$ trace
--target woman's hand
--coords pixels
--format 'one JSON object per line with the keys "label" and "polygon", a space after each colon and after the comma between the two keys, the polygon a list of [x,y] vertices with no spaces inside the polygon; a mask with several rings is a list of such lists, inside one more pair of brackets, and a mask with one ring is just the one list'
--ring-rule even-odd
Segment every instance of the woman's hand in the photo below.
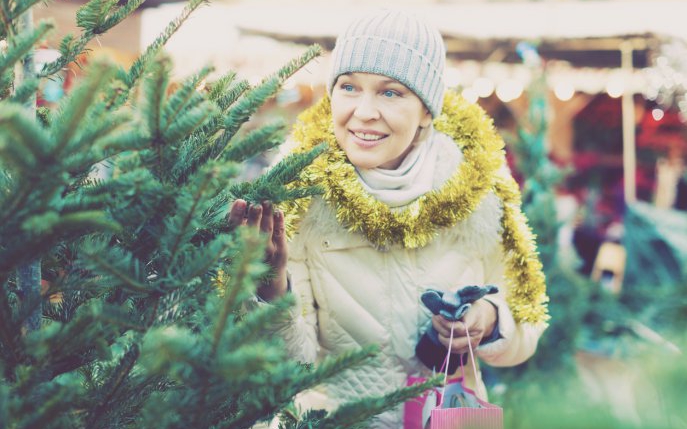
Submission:
{"label": "woman's hand", "polygon": [[231,229],[243,226],[258,228],[260,232],[269,236],[265,253],[265,261],[273,268],[273,276],[258,287],[258,294],[262,299],[269,301],[282,296],[287,292],[287,275],[286,268],[288,257],[288,249],[285,234],[284,216],[282,211],[274,211],[271,202],[264,202],[259,205],[248,205],[246,201],[238,199],[232,205],[229,213],[228,220]]}
{"label": "woman's hand", "polygon": [[470,308],[460,321],[451,322],[439,315],[432,316],[432,324],[437,332],[440,343],[448,348],[449,346],[451,331],[451,325],[453,325],[453,340],[451,344],[451,352],[461,354],[468,352],[468,340],[466,332],[466,326],[469,333],[471,345],[474,350],[480,343],[484,337],[489,337],[494,330],[497,319],[497,310],[495,306],[489,302],[483,299],[479,299],[472,304]]}

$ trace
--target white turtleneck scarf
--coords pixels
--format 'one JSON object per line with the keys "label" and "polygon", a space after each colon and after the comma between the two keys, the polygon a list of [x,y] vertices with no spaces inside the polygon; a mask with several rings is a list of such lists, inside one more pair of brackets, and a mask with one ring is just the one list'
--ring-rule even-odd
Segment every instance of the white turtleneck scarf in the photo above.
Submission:
{"label": "white turtleneck scarf", "polygon": [[397,169],[389,170],[380,168],[366,169],[355,169],[364,189],[375,198],[392,208],[405,206],[427,192],[440,187],[449,179],[462,159],[462,153],[453,140],[448,136],[435,130],[431,130],[429,137],[415,145],[403,160]]}

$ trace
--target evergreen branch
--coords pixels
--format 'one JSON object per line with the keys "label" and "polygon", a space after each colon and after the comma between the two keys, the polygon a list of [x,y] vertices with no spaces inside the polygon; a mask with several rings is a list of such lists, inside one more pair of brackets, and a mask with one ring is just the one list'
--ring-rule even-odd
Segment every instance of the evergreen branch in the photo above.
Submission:
{"label": "evergreen branch", "polygon": [[103,34],[118,24],[137,9],[145,0],[130,0],[123,6],[118,8],[114,7],[118,4],[118,0],[91,0],[80,8],[76,13],[77,25],[82,28],[88,33],[95,35]]}
{"label": "evergreen branch", "polygon": [[16,32],[14,27],[15,23],[13,22],[15,18],[12,14],[10,8],[10,3],[6,0],[0,1],[0,20],[2,21],[2,25],[0,25],[0,40],[4,40],[14,36],[15,32]]}
{"label": "evergreen branch", "polygon": [[[293,60],[271,76],[265,79],[256,87],[245,93],[249,87],[247,81],[240,81],[235,85],[233,85],[225,96],[218,100],[218,104],[223,111],[229,108],[224,121],[224,132],[212,145],[207,154],[201,155],[200,162],[208,158],[216,158],[223,152],[242,124],[246,122],[254,112],[279,90],[283,81],[305,65],[315,57],[321,54],[322,50],[318,45],[313,45],[300,57]],[[218,130],[209,128],[206,135],[213,134]],[[244,97],[238,98],[242,93]]]}
{"label": "evergreen branch", "polygon": [[222,155],[223,159],[239,163],[254,156],[277,146],[283,141],[286,124],[280,120],[257,129],[250,132],[238,141],[229,144]]}
{"label": "evergreen branch", "polygon": [[402,403],[417,397],[421,395],[430,388],[442,386],[443,382],[443,375],[439,375],[422,383],[406,387],[382,396],[365,397],[353,402],[342,405],[324,419],[319,422],[318,428],[325,429],[347,429],[353,427],[362,427],[360,425],[382,412]]}
{"label": "evergreen branch", "polygon": [[84,82],[75,88],[67,99],[61,105],[53,120],[51,129],[54,141],[54,146],[52,149],[52,154],[57,157],[62,156],[62,153],[78,130],[80,124],[88,114],[89,110],[95,107],[94,105],[104,86],[110,79],[114,73],[115,69],[104,62],[99,62],[94,63],[89,69],[88,75]]}
{"label": "evergreen branch", "polygon": [[7,71],[12,69],[17,62],[33,49],[34,45],[44,38],[48,32],[54,28],[54,24],[46,21],[40,21],[33,31],[22,32],[11,40],[7,52],[0,54],[0,74],[3,74]]}
{"label": "evergreen branch", "polygon": [[123,287],[136,293],[141,293],[147,295],[152,292],[151,288],[145,283],[143,264],[130,253],[118,247],[112,247],[108,249],[104,243],[93,243],[82,248],[82,254],[80,259],[85,263],[84,268],[110,277],[116,280],[118,286]]}
{"label": "evergreen branch", "polygon": [[107,382],[103,386],[101,390],[106,393],[105,398],[96,406],[86,423],[86,428],[93,428],[102,415],[102,414],[109,410],[110,402],[131,372],[140,354],[138,346],[134,343],[120,360],[118,366],[114,369],[113,373]]}
{"label": "evergreen branch", "polygon": [[[11,16],[10,21],[14,21],[31,8],[42,0],[19,0],[21,1],[12,2],[14,6],[11,11],[10,16]],[[7,2],[3,1],[3,10],[6,10],[4,4]],[[3,21],[4,24],[4,18]]]}
{"label": "evergreen branch", "polygon": [[[56,384],[56,391],[48,392],[42,392],[40,406],[36,406],[31,412],[24,415],[22,420],[15,427],[19,429],[50,428],[56,428],[55,423],[59,420],[55,417],[67,411],[64,408],[68,408],[74,395],[64,388]],[[41,388],[46,389],[44,384]]]}
{"label": "evergreen branch", "polygon": [[[66,169],[74,176],[89,171],[92,166],[122,152],[141,149],[150,140],[144,129],[136,124],[129,121],[129,115],[121,112],[112,112],[107,120],[100,120],[93,118],[92,123],[84,132],[78,134],[71,144],[72,151],[82,150],[67,158],[64,163]],[[89,152],[83,152],[87,147]]]}
{"label": "evergreen branch", "polygon": [[[287,385],[279,387],[276,393],[272,392],[267,394],[257,391],[257,395],[242,403],[240,411],[217,427],[222,428],[249,427],[261,417],[275,412],[293,398],[297,393],[314,386],[346,369],[363,362],[378,353],[378,349],[375,345],[356,350],[350,350],[333,357],[326,357],[312,372],[302,372],[298,378]],[[275,369],[274,373],[284,373],[284,370]]]}
{"label": "evergreen branch", "polygon": [[244,80],[240,80],[240,81],[232,83],[227,90],[221,97],[217,99],[217,103],[223,113],[240,98],[239,97],[245,93],[250,87],[248,81]]}
{"label": "evergreen branch", "polygon": [[1,74],[0,75],[0,101],[4,100],[10,97],[15,77],[14,70],[8,70]]}
{"label": "evergreen branch", "polygon": [[[35,170],[35,164],[50,161],[47,157],[46,150],[49,146],[49,136],[35,121],[33,117],[21,106],[13,103],[2,103],[0,107],[0,154],[4,168],[17,171],[30,176],[38,174]],[[6,212],[8,208],[17,209],[5,206],[2,210]],[[0,218],[0,226],[5,218]]]}
{"label": "evergreen branch", "polygon": [[358,349],[349,350],[334,356],[328,356],[318,363],[316,367],[311,371],[303,375],[293,387],[295,393],[312,387],[331,377],[336,375],[347,369],[360,364],[376,356],[379,352],[379,347],[376,345],[369,345]]}
{"label": "evergreen branch", "polygon": [[223,95],[236,78],[236,71],[230,71],[222,76],[211,84],[209,86],[208,99],[214,102],[218,102]]}
{"label": "evergreen branch", "polygon": [[208,272],[220,259],[224,257],[231,244],[231,238],[227,235],[219,235],[205,245],[198,248],[193,248],[192,256],[185,259],[185,263],[181,266],[176,267],[175,275],[179,277],[182,283],[186,283],[193,279],[201,276]]}
{"label": "evergreen branch", "polygon": [[157,37],[153,43],[147,47],[145,52],[134,62],[127,75],[126,83],[130,89],[140,77],[145,67],[145,64],[149,63],[159,52],[164,45],[178,29],[181,25],[190,15],[190,14],[207,0],[190,0],[190,1],[179,16],[169,23],[161,35]]}
{"label": "evergreen branch", "polygon": [[144,0],[129,0],[126,5],[116,8],[117,0],[91,0],[77,11],[77,25],[85,29],[81,36],[75,40],[73,35],[68,35],[61,41],[59,49],[61,56],[51,63],[46,63],[38,74],[39,77],[47,77],[56,73],[75,60],[85,50],[88,43],[96,36],[106,32],[119,23],[132,13],[142,4]]}
{"label": "evergreen branch", "polygon": [[209,67],[205,67],[197,74],[186,80],[172,95],[166,102],[161,114],[161,134],[166,134],[170,126],[175,123],[183,110],[188,109],[188,106],[195,106],[201,103],[203,99],[197,89],[199,84],[213,69]]}
{"label": "evergreen branch", "polygon": [[9,99],[9,101],[15,103],[19,104],[23,104],[27,102],[30,98],[34,96],[38,90],[40,84],[40,80],[36,78],[30,77],[31,78],[24,79],[15,90],[13,95]]}
{"label": "evergreen branch", "polygon": [[321,46],[317,44],[313,44],[299,57],[291,60],[270,77],[276,77],[282,82],[283,82],[315,58],[321,55],[323,51]]}
{"label": "evergreen branch", "polygon": [[221,198],[222,204],[239,198],[251,203],[259,203],[267,200],[276,204],[286,200],[320,193],[320,189],[316,187],[310,187],[303,189],[290,189],[284,186],[298,179],[301,170],[311,164],[313,160],[327,149],[326,144],[320,144],[308,152],[291,154],[282,160],[267,173],[257,179],[252,183],[241,183],[232,185]]}
{"label": "evergreen branch", "polygon": [[7,248],[0,248],[0,271],[15,268],[21,264],[33,260],[49,251],[51,247],[63,240],[67,241],[96,231],[114,231],[118,230],[118,224],[109,219],[103,212],[98,211],[71,213],[63,215],[49,209],[42,213],[31,216],[22,222],[20,227],[24,234],[16,234],[6,237],[5,244],[11,244],[12,251],[8,251]]}
{"label": "evergreen branch", "polygon": [[148,76],[144,79],[142,88],[143,100],[141,110],[144,115],[144,120],[147,125],[147,129],[152,141],[158,152],[158,162],[161,162],[162,155],[159,147],[162,143],[160,130],[161,122],[161,114],[168,84],[171,67],[170,59],[166,56],[161,56],[157,61],[151,62],[148,66]]}
{"label": "evergreen branch", "polygon": [[[212,143],[207,142],[217,140],[215,136],[223,127],[223,120],[221,115],[215,115],[208,120],[185,142],[178,160],[173,170],[172,177],[175,177],[177,181],[182,180],[192,175],[200,165],[201,165],[208,159],[213,157],[207,154],[212,153]],[[247,81],[241,80],[242,81],[232,83],[228,90],[227,94],[222,95],[217,104],[223,112],[241,96],[249,87]],[[219,144],[220,152],[227,145],[226,141]]]}
{"label": "evergreen branch", "polygon": [[[8,221],[17,215],[19,208],[23,208],[28,200],[31,193],[34,188],[34,184],[39,181],[30,176],[29,180],[23,181],[18,189],[13,191],[8,199],[3,199],[2,204],[3,207],[8,207],[0,212],[0,231],[4,232],[5,229],[9,223]],[[0,154],[2,154],[2,147],[0,144]],[[4,267],[13,267],[9,264]],[[0,246],[0,253],[3,249]],[[2,263],[0,260],[0,267]]]}
{"label": "evergreen branch", "polygon": [[280,87],[281,83],[278,78],[274,77],[267,80],[243,95],[228,111],[224,121],[224,138],[218,139],[221,143],[214,145],[209,157],[215,158],[223,149],[226,144],[239,128],[244,123],[270,98],[276,94]]}
{"label": "evergreen branch", "polygon": [[192,334],[188,329],[182,328],[176,325],[165,327],[151,328],[144,338],[141,353],[141,364],[150,375],[163,375],[171,373],[170,367],[186,364],[195,369],[206,368],[206,351],[197,340],[197,336]]}
{"label": "evergreen branch", "polygon": [[296,303],[292,294],[286,294],[283,298],[272,301],[269,305],[260,307],[248,313],[224,338],[225,343],[229,349],[239,348],[246,340],[257,337],[264,333],[265,327],[283,318],[291,307]]}
{"label": "evergreen branch", "polygon": [[58,48],[60,55],[58,59],[52,62],[44,64],[37,76],[40,78],[48,77],[60,71],[68,64],[75,60],[85,49],[90,39],[85,37],[75,39],[73,35],[69,34],[62,39]]}
{"label": "evergreen branch", "polygon": [[95,34],[100,34],[97,30],[104,22],[108,15],[117,4],[117,0],[90,0],[79,8],[76,13],[76,25],[86,31]]}
{"label": "evergreen branch", "polygon": [[183,237],[186,236],[188,228],[192,220],[201,201],[204,200],[205,192],[212,181],[214,170],[210,170],[205,172],[204,176],[195,190],[192,200],[191,206],[185,214],[179,226],[174,242],[172,243],[169,260],[170,263],[174,263]]}
{"label": "evergreen branch", "polygon": [[298,178],[302,170],[308,166],[321,154],[327,150],[327,144],[321,143],[308,152],[304,153],[293,153],[283,159],[266,173],[258,179],[258,182],[286,184],[290,183]]}
{"label": "evergreen branch", "polygon": [[117,310],[99,300],[91,300],[87,305],[83,305],[78,309],[74,318],[66,324],[58,324],[55,329],[46,329],[37,331],[27,338],[26,345],[30,357],[41,363],[37,372],[38,377],[53,377],[79,367],[90,360],[107,356],[109,352],[109,347],[116,337],[120,335],[119,327],[110,323],[101,323],[100,319],[104,313],[117,312]]}
{"label": "evergreen branch", "polygon": [[207,119],[217,112],[217,111],[213,104],[203,101],[201,104],[193,108],[186,110],[183,115],[174,122],[164,133],[162,137],[166,142],[175,142],[184,139],[200,126],[207,121]]}
{"label": "evergreen branch", "polygon": [[65,237],[73,234],[80,235],[87,232],[100,231],[118,232],[122,229],[119,224],[111,219],[101,210],[84,211],[67,213],[62,212],[54,225],[49,225],[43,222],[46,220],[42,218],[27,221],[22,226],[37,233],[43,229],[58,237]]}
{"label": "evergreen branch", "polygon": [[262,258],[262,253],[264,248],[262,240],[255,236],[245,233],[242,237],[242,241],[244,246],[242,250],[232,262],[228,280],[224,299],[222,308],[216,323],[217,323],[214,331],[211,349],[211,356],[214,357],[216,353],[227,323],[227,319],[235,307],[239,294],[245,287],[245,282],[249,280],[251,276],[250,269],[251,265]]}
{"label": "evergreen branch", "polygon": [[88,117],[82,118],[82,128],[76,133],[71,145],[76,151],[85,145],[92,146],[93,142],[121,127],[133,122],[131,113],[129,109],[120,109],[116,111],[108,111],[104,103],[99,100],[91,106],[88,113]]}

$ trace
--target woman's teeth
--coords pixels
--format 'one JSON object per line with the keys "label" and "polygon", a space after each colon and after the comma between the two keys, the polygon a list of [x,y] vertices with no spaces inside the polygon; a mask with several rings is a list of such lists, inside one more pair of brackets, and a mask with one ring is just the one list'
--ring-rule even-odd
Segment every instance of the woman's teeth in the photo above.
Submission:
{"label": "woman's teeth", "polygon": [[376,141],[381,139],[385,136],[382,135],[372,134],[365,133],[353,132],[354,135],[359,138],[363,140],[370,141]]}

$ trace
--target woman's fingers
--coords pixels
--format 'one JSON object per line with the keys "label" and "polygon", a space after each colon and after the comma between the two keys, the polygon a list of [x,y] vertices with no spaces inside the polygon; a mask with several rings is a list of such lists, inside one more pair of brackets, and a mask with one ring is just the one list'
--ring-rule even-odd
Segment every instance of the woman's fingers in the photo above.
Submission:
{"label": "woman's fingers", "polygon": [[273,223],[272,242],[274,246],[274,256],[276,266],[285,265],[287,258],[288,251],[287,250],[287,243],[285,231],[285,223],[283,211],[278,210],[274,212],[273,219]]}
{"label": "woman's fingers", "polygon": [[273,209],[272,204],[268,201],[266,201],[261,204],[262,212],[262,216],[260,222],[260,231],[271,236],[273,232],[274,226],[274,222]]}
{"label": "woman's fingers", "polygon": [[463,337],[459,338],[453,338],[453,341],[449,341],[449,337],[446,337],[442,335],[439,335],[439,340],[441,344],[448,348],[450,343],[451,351],[453,353],[463,353],[468,351],[467,342],[467,338]]}
{"label": "woman's fingers", "polygon": [[244,225],[250,227],[259,229],[260,232],[268,235],[268,241],[265,253],[265,261],[271,265],[274,269],[283,271],[288,258],[288,252],[285,231],[285,224],[283,212],[279,211],[275,211],[271,202],[266,201],[261,204],[254,204],[248,205],[246,201],[238,199],[231,206],[228,218],[229,227],[232,231],[239,226]]}
{"label": "woman's fingers", "polygon": [[262,210],[263,210],[261,205],[251,205],[248,209],[248,214],[246,224],[249,226],[256,226],[260,225],[262,217]]}
{"label": "woman's fingers", "polygon": [[449,338],[452,327],[453,327],[453,336],[456,337],[465,335],[465,324],[461,321],[450,321],[439,315],[432,316],[432,324],[435,329],[439,334]]}
{"label": "woman's fingers", "polygon": [[[437,332],[440,343],[448,348],[450,344],[452,353],[464,353],[468,351],[468,339],[466,331],[466,324],[462,321],[450,321],[440,316],[432,316],[432,324]],[[470,341],[473,348],[477,347],[481,338],[481,332],[470,332]],[[452,341],[451,338],[451,328],[453,327]]]}
{"label": "woman's fingers", "polygon": [[244,224],[246,214],[247,204],[245,200],[237,199],[231,206],[228,218],[228,225],[230,230],[233,230],[240,226]]}

